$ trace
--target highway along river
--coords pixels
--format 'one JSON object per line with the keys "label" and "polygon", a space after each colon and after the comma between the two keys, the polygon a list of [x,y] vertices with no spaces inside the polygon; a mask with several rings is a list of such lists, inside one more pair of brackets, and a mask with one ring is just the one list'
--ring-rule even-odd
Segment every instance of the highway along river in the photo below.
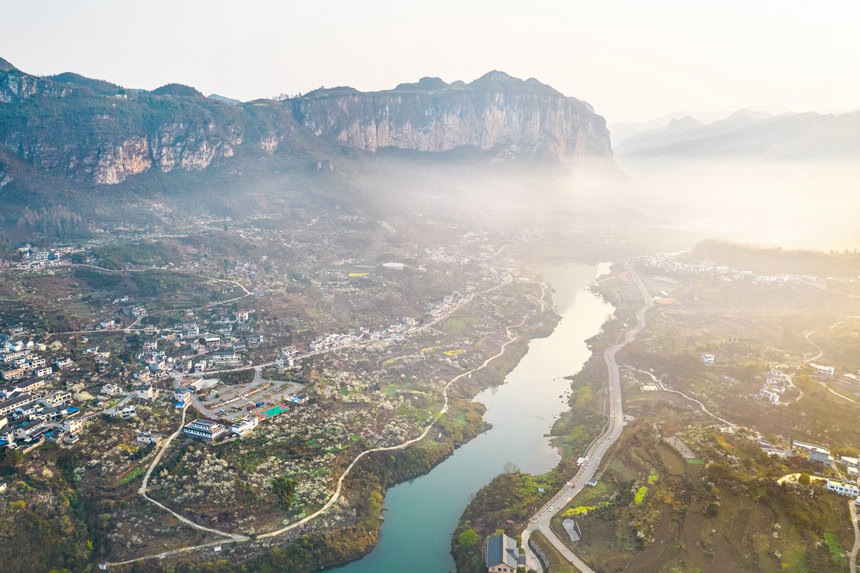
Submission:
{"label": "highway along river", "polygon": [[[413,573],[444,573],[456,569],[450,553],[450,540],[458,519],[472,495],[503,471],[506,462],[512,462],[522,471],[535,474],[546,472],[558,463],[559,457],[546,438],[554,420],[566,407],[569,383],[564,377],[577,373],[589,356],[585,341],[597,333],[613,308],[586,289],[598,274],[598,267],[578,264],[561,264],[543,268],[544,278],[554,288],[553,301],[562,319],[549,337],[531,341],[527,354],[506,378],[504,384],[485,390],[474,398],[488,406],[484,418],[494,427],[490,430],[467,443],[427,474],[389,489],[385,499],[386,512],[379,545],[363,559],[332,571],[340,573],[372,573],[402,571],[406,562]],[[609,265],[600,265],[601,271]]]}

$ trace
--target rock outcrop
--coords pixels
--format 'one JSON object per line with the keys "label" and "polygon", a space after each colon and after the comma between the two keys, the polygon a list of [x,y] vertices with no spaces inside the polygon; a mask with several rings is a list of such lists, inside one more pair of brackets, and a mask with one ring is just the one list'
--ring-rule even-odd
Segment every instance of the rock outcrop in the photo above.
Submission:
{"label": "rock outcrop", "polygon": [[403,84],[390,91],[364,93],[348,88],[338,88],[313,92],[293,101],[294,113],[299,121],[320,136],[332,138],[371,151],[386,147],[432,152],[448,151],[460,147],[472,147],[505,155],[522,156],[548,154],[562,161],[580,163],[593,159],[611,160],[609,135],[603,118],[595,114],[591,105],[564,95],[534,79],[522,81],[495,70],[469,84],[459,82],[448,84],[437,78],[425,78],[414,84]]}

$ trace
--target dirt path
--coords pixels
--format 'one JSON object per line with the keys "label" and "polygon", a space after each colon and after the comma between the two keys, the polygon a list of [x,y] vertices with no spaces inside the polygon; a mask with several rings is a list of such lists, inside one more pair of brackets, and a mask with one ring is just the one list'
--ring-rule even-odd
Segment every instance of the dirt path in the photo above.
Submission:
{"label": "dirt path", "polygon": [[860,551],[860,528],[858,525],[856,510],[856,502],[852,498],[848,503],[855,538],[850,557],[850,567],[851,573],[857,573],[857,567],[856,567],[858,555],[858,551]]}
{"label": "dirt path", "polygon": [[691,397],[680,391],[666,388],[659,379],[655,377],[652,373],[632,367],[627,364],[627,368],[648,375],[660,387],[661,391],[677,394],[690,401],[696,403],[705,414],[733,428],[737,427],[737,425],[713,413],[706,408],[703,403],[696,399]]}
{"label": "dirt path", "polygon": [[[439,412],[417,437],[397,445],[373,448],[360,453],[344,471],[338,479],[335,491],[327,502],[318,510],[302,519],[274,531],[257,535],[256,539],[272,538],[298,528],[318,517],[333,506],[340,498],[344,488],[343,484],[345,479],[360,460],[371,453],[401,450],[425,438],[442,416],[447,412],[449,401],[448,392],[450,387],[458,381],[486,368],[490,363],[504,355],[508,346],[517,340],[513,331],[525,323],[527,315],[518,324],[506,326],[507,340],[501,345],[498,353],[484,360],[482,364],[450,379],[443,388],[443,406]],[[108,562],[101,564],[106,568],[129,564],[151,559],[162,559],[168,556],[189,552],[217,545],[226,541],[237,542],[246,542],[252,540],[248,536],[217,530],[200,525],[182,516],[146,494],[147,485],[152,472],[162,458],[170,443],[181,433],[189,403],[183,409],[182,420],[178,430],[167,439],[146,473],[139,492],[147,501],[168,512],[182,522],[196,529],[222,536],[220,540],[183,547],[158,554],[147,555],[119,562]],[[486,294],[504,286],[511,281],[507,281],[479,293]]]}
{"label": "dirt path", "polygon": [[[819,345],[812,341],[810,337],[816,331],[814,330],[805,333],[805,337],[808,343],[817,349],[817,354],[809,358],[804,358],[803,363],[809,363],[820,358],[823,354],[823,350]],[[840,398],[857,405],[858,401],[836,391],[830,388],[827,383],[818,381],[830,393]],[[835,322],[829,327],[829,329],[845,321],[844,319]]]}

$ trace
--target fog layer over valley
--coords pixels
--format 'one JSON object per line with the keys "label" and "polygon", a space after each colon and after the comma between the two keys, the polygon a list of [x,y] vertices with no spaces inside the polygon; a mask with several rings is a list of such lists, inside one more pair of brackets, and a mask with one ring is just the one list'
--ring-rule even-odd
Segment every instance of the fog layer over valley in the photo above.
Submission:
{"label": "fog layer over valley", "polygon": [[695,241],[704,237],[715,237],[763,245],[825,250],[854,250],[860,242],[860,228],[856,225],[860,214],[860,161],[797,161],[721,159],[635,159],[621,156],[616,159],[619,166],[629,177],[635,191],[627,196],[635,196],[645,219],[669,231],[677,231]]}
{"label": "fog layer over valley", "polygon": [[[178,84],[137,91],[77,75],[33,76],[0,59],[0,343],[2,350],[0,494],[0,569],[156,571],[316,571],[358,560],[379,545],[383,520],[393,525],[398,504],[385,505],[385,491],[401,482],[438,479],[445,458],[479,463],[442,520],[407,518],[431,551],[423,570],[486,571],[487,539],[501,530],[524,546],[529,569],[541,569],[529,539],[555,564],[580,563],[572,551],[604,570],[704,569],[717,556],[728,570],[804,571],[845,564],[851,534],[834,500],[777,484],[779,476],[813,472],[807,458],[770,460],[758,445],[788,449],[785,436],[824,443],[850,458],[860,455],[855,407],[860,401],[857,352],[858,254],[840,254],[860,243],[855,116],[734,116],[716,126],[682,118],[613,156],[609,128],[592,106],[539,82],[492,71],[468,83],[429,77],[373,93],[340,86],[282,99],[229,102]],[[512,439],[491,439],[488,453],[469,454],[468,442],[486,431],[495,414],[474,398],[502,383],[518,365],[549,363],[530,351],[571,325],[579,326],[552,351],[558,370],[528,369],[501,413],[528,450],[549,440],[559,457],[556,468],[517,468],[508,458]],[[553,540],[563,518],[577,518],[577,539]],[[394,563],[414,558],[410,542],[396,542]],[[587,320],[574,312],[576,299],[593,301]],[[430,505],[452,485],[443,485],[422,500]],[[737,515],[752,502],[761,520]],[[846,375],[834,391],[822,376]],[[793,253],[792,247],[841,251]]]}

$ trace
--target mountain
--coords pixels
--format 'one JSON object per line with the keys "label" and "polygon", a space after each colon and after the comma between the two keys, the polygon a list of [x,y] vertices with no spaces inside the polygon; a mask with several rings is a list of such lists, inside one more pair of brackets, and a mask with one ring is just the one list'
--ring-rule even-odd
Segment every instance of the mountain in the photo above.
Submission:
{"label": "mountain", "polygon": [[315,161],[330,160],[332,148],[343,147],[370,152],[390,148],[435,153],[473,147],[496,157],[552,157],[564,163],[611,162],[612,154],[605,122],[587,103],[565,96],[534,79],[519,80],[501,72],[491,72],[469,84],[427,78],[386,91],[365,93],[349,88],[321,89],[300,97],[280,101],[264,100],[236,104],[205,97],[193,87],[172,83],[152,91],[125,89],[102,80],[93,80],[71,73],[48,77],[29,76],[2,59],[0,73],[0,181],[42,173],[81,185],[114,185],[147,171],[202,171],[214,164],[225,164],[282,153],[305,156]]}
{"label": "mountain", "polygon": [[472,147],[505,155],[528,156],[546,154],[563,161],[578,163],[590,158],[611,159],[609,136],[604,121],[587,103],[563,95],[534,79],[523,81],[494,70],[469,84],[448,84],[438,78],[424,78],[413,84],[402,84],[393,90],[363,94],[349,88],[318,90],[292,101],[294,114],[298,121],[318,134],[370,151],[385,147],[435,152],[451,150],[460,147]]}
{"label": "mountain", "polygon": [[688,116],[670,121],[668,125],[632,136],[616,145],[617,155],[640,158],[662,157],[685,158],[708,158],[731,157],[787,159],[852,159],[860,155],[860,112],[841,114],[798,113],[774,116],[766,111],[740,110],[724,119],[704,124]]}
{"label": "mountain", "polygon": [[[614,148],[620,145],[633,137],[648,133],[657,133],[667,128],[673,121],[681,119],[685,120],[690,119],[706,124],[726,119],[738,111],[720,110],[713,111],[696,112],[684,111],[671,113],[652,120],[641,122],[625,122],[609,125]],[[791,113],[789,109],[778,103],[747,107],[740,111],[745,111],[773,116]]]}
{"label": "mountain", "polygon": [[239,100],[232,98],[213,93],[206,96],[209,98],[223,103],[227,103],[233,105],[240,105],[242,102]]}

